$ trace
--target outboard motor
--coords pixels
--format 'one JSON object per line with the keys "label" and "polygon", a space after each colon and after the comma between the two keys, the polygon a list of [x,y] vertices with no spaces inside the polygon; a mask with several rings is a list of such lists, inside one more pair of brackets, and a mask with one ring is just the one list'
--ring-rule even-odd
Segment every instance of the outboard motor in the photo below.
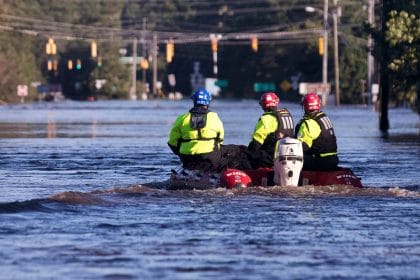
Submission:
{"label": "outboard motor", "polygon": [[285,137],[285,138],[278,140],[276,146],[274,158],[274,184],[281,186],[298,186],[299,179],[300,175],[303,165],[303,151],[302,144],[299,140],[289,137]]}

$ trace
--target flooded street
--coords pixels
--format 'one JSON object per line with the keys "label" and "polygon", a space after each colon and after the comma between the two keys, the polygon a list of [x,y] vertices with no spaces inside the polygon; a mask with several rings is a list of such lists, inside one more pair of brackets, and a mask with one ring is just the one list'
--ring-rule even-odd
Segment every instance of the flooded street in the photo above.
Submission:
{"label": "flooded street", "polygon": [[[340,186],[285,188],[276,187],[239,190],[216,189],[204,191],[170,190],[166,189],[171,169],[180,165],[166,144],[169,131],[176,116],[190,109],[191,100],[177,101],[128,101],[74,102],[27,104],[0,107],[0,170],[2,195],[0,201],[0,279],[306,279],[418,279],[420,275],[420,117],[407,109],[393,109],[389,111],[390,129],[388,138],[382,138],[378,126],[378,114],[368,107],[345,106],[324,108],[335,126],[341,166],[350,167],[366,187],[362,189]],[[215,100],[210,108],[218,113],[225,126],[225,144],[247,144],[261,111],[256,100],[232,101]],[[296,123],[303,113],[298,104],[286,103]]]}

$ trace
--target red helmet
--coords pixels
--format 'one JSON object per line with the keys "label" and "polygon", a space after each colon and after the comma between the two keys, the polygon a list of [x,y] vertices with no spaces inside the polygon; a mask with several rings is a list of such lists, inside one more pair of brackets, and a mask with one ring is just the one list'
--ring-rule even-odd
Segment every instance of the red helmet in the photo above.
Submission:
{"label": "red helmet", "polygon": [[260,104],[264,111],[272,107],[278,107],[279,103],[279,99],[277,95],[273,92],[266,92],[261,96],[259,104]]}
{"label": "red helmet", "polygon": [[304,98],[303,103],[305,112],[306,111],[316,111],[320,110],[321,106],[321,101],[319,97],[316,93],[309,93],[304,96]]}
{"label": "red helmet", "polygon": [[252,181],[250,177],[243,171],[235,169],[227,169],[226,171],[221,174],[220,183],[221,187],[224,187],[229,189],[238,188],[246,188],[252,185]]}

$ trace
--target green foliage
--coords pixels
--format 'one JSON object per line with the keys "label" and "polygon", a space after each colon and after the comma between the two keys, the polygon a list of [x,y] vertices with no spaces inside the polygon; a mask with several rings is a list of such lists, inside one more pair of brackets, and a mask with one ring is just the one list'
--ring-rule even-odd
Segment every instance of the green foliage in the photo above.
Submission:
{"label": "green foliage", "polygon": [[398,12],[394,10],[390,14],[390,18],[387,23],[388,30],[386,32],[386,38],[393,52],[393,58],[388,67],[395,72],[400,71],[415,72],[417,69],[417,65],[419,61],[419,54],[420,50],[418,46],[420,35],[420,18],[416,18],[416,15],[408,13],[404,11]]}
{"label": "green foliage", "polygon": [[[95,67],[90,75],[89,84],[89,88],[93,95],[100,99],[127,99],[130,87],[130,76],[129,78],[130,71],[129,67],[120,63],[119,61],[118,50],[117,46],[113,45],[109,46],[105,46],[101,48],[102,51],[100,59],[102,60],[102,67],[97,67],[98,58],[94,60]],[[99,89],[96,88],[96,80],[106,80],[105,84]]]}
{"label": "green foliage", "polygon": [[40,71],[39,66],[33,54],[32,49],[35,40],[31,37],[23,36],[19,34],[5,33],[0,33],[0,41],[2,42],[0,45],[0,102],[17,102],[21,99],[17,95],[17,85],[22,84],[28,85],[29,93],[27,100],[35,100],[36,96],[35,89],[29,85],[33,82],[43,80]]}
{"label": "green foliage", "polygon": [[366,69],[365,65],[366,61],[365,54],[366,54],[362,49],[358,48],[353,48],[351,42],[349,44],[341,47],[340,66],[340,79],[342,92],[341,97],[343,103],[361,103],[363,102],[361,94],[362,90],[361,83],[365,79],[366,75]]}
{"label": "green foliage", "polygon": [[397,105],[410,106],[420,114],[420,107],[419,98],[420,86],[419,79],[420,65],[419,61],[420,53],[420,44],[419,9],[416,1],[410,0],[387,0],[383,5],[382,17],[385,18],[383,29],[368,27],[365,29],[373,36],[375,43],[375,47],[372,53],[375,57],[376,61],[382,65],[381,70],[381,77],[387,76],[386,80],[389,84],[389,101]]}
{"label": "green foliage", "polygon": [[[164,0],[160,1],[78,1],[34,0],[30,1],[8,1],[0,6],[0,13],[52,21],[53,29],[68,24],[98,27],[121,29],[126,31],[126,40],[112,42],[98,38],[98,55],[102,60],[102,68],[97,68],[97,58],[91,58],[89,54],[90,40],[64,40],[56,37],[58,52],[56,56],[60,62],[58,75],[46,71],[47,56],[44,49],[46,41],[51,34],[42,33],[35,37],[14,32],[0,31],[0,70],[1,100],[16,101],[16,83],[36,81],[57,82],[63,83],[66,96],[70,98],[81,99],[94,95],[100,98],[127,98],[131,82],[131,68],[119,63],[119,48],[127,48],[130,56],[131,48],[129,31],[139,32],[144,28],[149,31],[145,34],[147,42],[151,40],[151,31],[170,32],[179,32],[186,35],[207,36],[211,33],[229,34],[233,32],[249,33],[264,31],[287,31],[322,27],[322,16],[316,13],[310,14],[304,11],[304,5],[313,5],[322,9],[320,3],[297,0],[269,0],[256,3],[239,1]],[[317,82],[321,80],[322,58],[318,54],[317,45],[318,35],[314,34],[313,38],[299,38],[287,40],[260,40],[258,53],[251,52],[250,43],[234,44],[220,42],[218,57],[219,72],[218,79],[229,80],[229,85],[221,94],[231,97],[257,97],[252,87],[255,82],[274,83],[282,99],[293,100],[299,96],[295,90],[282,91],[278,86],[285,80],[291,82],[291,76],[299,74],[302,82]],[[361,27],[367,16],[361,7],[360,1],[347,1],[339,27],[340,35],[340,80],[342,91],[342,103],[360,102],[360,80],[364,78],[366,71],[366,42],[362,40]],[[190,75],[195,61],[201,62],[201,71],[204,77],[213,77],[212,69],[213,64],[209,41],[196,43],[176,43],[174,62],[167,66],[164,57],[164,43],[159,43],[158,80],[164,81],[164,87],[169,88],[166,77],[170,73],[176,73],[177,89],[188,95],[190,89]],[[410,51],[409,45],[416,42],[416,36],[404,39],[405,52],[395,56],[394,64],[399,73],[407,73],[414,56],[419,57],[417,52]],[[67,69],[68,59],[83,59],[83,67],[79,72]],[[329,39],[329,81],[333,81],[332,37]],[[91,30],[73,30],[75,37],[90,38]],[[94,86],[97,79],[107,81],[100,90]],[[403,22],[410,31],[413,25],[409,15]],[[403,94],[395,97],[411,99]],[[404,93],[408,85],[398,90]],[[36,97],[32,87],[31,97]],[[142,56],[142,44],[138,47]],[[246,10],[256,9],[254,13]],[[402,46],[400,41],[395,46]]]}
{"label": "green foliage", "polygon": [[388,66],[391,75],[392,83],[392,91],[394,99],[401,104],[406,103],[414,107],[418,101],[417,91],[420,90],[416,87],[419,74],[420,42],[420,18],[413,13],[402,10],[400,11],[394,10],[389,13],[389,18],[386,24],[387,28],[385,35],[385,39],[389,46],[389,50],[390,60]]}

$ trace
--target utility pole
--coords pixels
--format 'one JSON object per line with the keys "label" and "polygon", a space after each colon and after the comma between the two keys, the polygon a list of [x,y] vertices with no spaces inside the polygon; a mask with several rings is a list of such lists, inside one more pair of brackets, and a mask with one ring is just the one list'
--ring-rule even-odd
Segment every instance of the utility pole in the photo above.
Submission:
{"label": "utility pole", "polygon": [[[323,17],[323,33],[324,49],[322,67],[322,83],[327,85],[328,81],[328,0],[324,0]],[[322,97],[322,103],[324,107],[326,104],[327,98],[327,94],[323,94]]]}
{"label": "utility pole", "polygon": [[385,35],[387,28],[386,24],[388,19],[388,14],[392,7],[392,3],[388,3],[391,1],[383,0],[382,1],[381,34],[382,38],[381,47],[381,54],[380,79],[381,92],[380,101],[381,105],[380,112],[380,116],[379,127],[385,137],[387,136],[389,127],[388,111],[389,89],[390,84],[389,81],[389,75],[388,71],[387,66],[389,62],[389,58],[388,47],[385,40]]}
{"label": "utility pole", "polygon": [[[374,58],[372,54],[373,46],[373,40],[371,34],[369,34],[367,46],[368,47],[367,66],[367,80],[366,78],[367,83],[368,101],[368,105],[372,105],[372,86],[373,82],[374,64]],[[373,28],[374,26],[374,20],[375,0],[368,0],[368,22],[370,27]]]}
{"label": "utility pole", "polygon": [[153,70],[153,94],[156,95],[157,95],[157,51],[158,53],[157,47],[158,49],[157,42],[157,36],[155,32],[153,35],[152,58],[153,66],[152,64]]}
{"label": "utility pole", "polygon": [[334,10],[332,14],[333,22],[333,31],[334,51],[334,67],[335,87],[335,95],[336,106],[340,106],[340,93],[339,72],[339,65],[338,44],[338,32],[337,21],[338,21],[337,17],[338,9],[337,0],[333,0]]}
{"label": "utility pole", "polygon": [[[146,59],[146,28],[147,18],[145,17],[143,18],[142,29],[142,55],[143,59]],[[146,93],[146,97],[147,97],[146,87],[146,70],[144,67],[142,70],[142,98],[145,98],[143,97]]]}
{"label": "utility pole", "polygon": [[137,98],[136,80],[137,66],[137,39],[135,36],[133,39],[133,44],[132,49],[133,47],[132,54],[132,60],[133,58],[132,65],[132,85],[130,95],[130,99],[132,100],[136,100]]}

